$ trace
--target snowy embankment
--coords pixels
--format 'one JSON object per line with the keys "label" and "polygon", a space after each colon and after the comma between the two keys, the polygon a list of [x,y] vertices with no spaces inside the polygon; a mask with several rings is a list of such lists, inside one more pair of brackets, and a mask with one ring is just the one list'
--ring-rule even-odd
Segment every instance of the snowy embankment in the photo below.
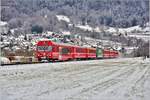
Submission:
{"label": "snowy embankment", "polygon": [[150,62],[147,60],[143,61],[142,58],[117,58],[119,59],[96,60],[84,61],[62,62],[58,63],[40,64],[26,65],[6,66],[2,66],[0,69],[0,100],[57,100],[130,100],[149,100],[150,96],[150,66]]}
{"label": "snowy embankment", "polygon": [[10,60],[8,58],[4,57],[0,57],[0,64],[9,64],[10,62]]}
{"label": "snowy embankment", "polygon": [[64,21],[69,23],[70,21],[71,20],[67,17],[69,16],[60,15],[56,15],[57,19],[60,21]]}

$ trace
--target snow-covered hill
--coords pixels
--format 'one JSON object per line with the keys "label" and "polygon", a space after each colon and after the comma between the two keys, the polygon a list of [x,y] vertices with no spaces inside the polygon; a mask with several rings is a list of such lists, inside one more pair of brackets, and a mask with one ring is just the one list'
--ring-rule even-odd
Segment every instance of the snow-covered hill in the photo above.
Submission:
{"label": "snow-covered hill", "polygon": [[[143,28],[138,25],[139,26],[135,26],[127,28],[123,28],[109,27],[104,26],[93,28],[95,27],[90,27],[92,26],[85,24],[87,25],[79,25],[81,24],[75,25],[75,27],[80,29],[84,31],[95,32],[103,32],[105,31],[107,33],[111,33],[115,35],[121,34],[126,36],[128,35],[130,37],[137,37],[139,40],[139,38],[147,41],[148,39],[149,41],[150,35],[150,27],[149,23],[146,23],[144,28]],[[65,21],[65,22],[69,23],[70,26],[71,22],[68,16],[60,15],[55,16],[57,17],[59,21]]]}
{"label": "snow-covered hill", "polygon": [[[120,50],[125,43],[123,44],[120,43],[116,41],[110,40],[109,40],[110,38],[109,37],[105,39],[104,37],[100,39],[96,39],[89,37],[84,36],[84,37],[81,38],[81,36],[73,36],[73,35],[70,30],[66,30],[60,29],[63,31],[56,33],[58,32],[54,32],[48,31],[41,34],[27,34],[25,37],[25,35],[21,33],[18,35],[13,31],[17,29],[10,29],[11,33],[7,34],[2,34],[1,38],[1,42],[0,42],[2,50],[11,51],[13,52],[17,50],[24,50],[28,48],[28,49],[33,50],[35,49],[36,42],[42,39],[48,39],[53,40],[59,42],[67,42],[74,45],[91,46],[95,46],[99,45],[99,47],[106,48],[104,47],[113,48],[119,50]],[[105,31],[105,35],[106,34],[118,35],[121,34],[125,36],[125,38],[131,37],[135,37],[139,39],[143,39],[144,41],[148,41],[150,38],[150,30],[149,23],[148,25],[147,23],[145,28],[141,28],[140,26],[136,26],[128,28],[118,28],[102,26],[92,27],[89,25],[83,25],[77,24],[73,26],[76,28],[82,30],[86,32],[88,31],[89,33],[87,34],[94,34],[91,32],[95,32],[97,34],[103,34]],[[67,22],[68,25],[74,25],[68,16],[60,15],[56,15],[58,21],[63,21]],[[6,24],[8,23],[1,23],[2,26],[6,27],[6,29],[8,28]],[[74,38],[66,38],[65,35],[69,35],[67,37],[69,36]],[[75,34],[79,35],[78,33]],[[85,41],[82,40],[85,39]],[[85,34],[86,36],[86,33]],[[16,36],[17,35],[19,36]]]}

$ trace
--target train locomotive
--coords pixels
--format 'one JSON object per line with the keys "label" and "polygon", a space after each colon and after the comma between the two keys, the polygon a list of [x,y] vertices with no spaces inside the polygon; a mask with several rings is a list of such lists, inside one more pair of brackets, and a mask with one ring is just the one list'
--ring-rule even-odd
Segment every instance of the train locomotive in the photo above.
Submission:
{"label": "train locomotive", "polygon": [[71,60],[80,59],[88,59],[105,58],[115,58],[119,56],[119,55],[118,51],[114,50],[110,50],[98,48],[86,47],[77,46],[65,44],[63,43],[56,43],[52,41],[48,40],[42,40],[37,42],[36,50],[35,55],[37,59],[38,57],[38,61],[40,61],[44,59],[50,61],[56,61],[54,60],[61,61]]}

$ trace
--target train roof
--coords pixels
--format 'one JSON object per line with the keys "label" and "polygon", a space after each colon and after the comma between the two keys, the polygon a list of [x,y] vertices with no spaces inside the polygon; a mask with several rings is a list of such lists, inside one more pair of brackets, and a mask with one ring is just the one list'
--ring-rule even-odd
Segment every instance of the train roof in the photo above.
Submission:
{"label": "train roof", "polygon": [[44,39],[46,40],[41,40],[37,42],[43,41],[47,41],[52,43],[53,44],[66,46],[74,47],[83,48],[94,49],[96,49],[92,47],[80,46],[67,43],[59,43],[51,41],[52,40]]}
{"label": "train roof", "polygon": [[55,44],[59,45],[68,46],[80,48],[84,48],[95,49],[95,48],[83,46],[80,46],[67,43],[60,43],[52,42]]}

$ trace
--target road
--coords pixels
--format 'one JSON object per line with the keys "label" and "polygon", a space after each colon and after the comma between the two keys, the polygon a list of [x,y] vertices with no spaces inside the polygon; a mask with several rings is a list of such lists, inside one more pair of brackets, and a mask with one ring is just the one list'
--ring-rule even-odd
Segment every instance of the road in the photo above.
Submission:
{"label": "road", "polygon": [[144,61],[140,58],[120,58],[116,59],[95,60],[85,61],[61,62],[56,63],[36,64],[8,66],[0,66],[0,100],[149,100],[150,96],[150,63],[148,60]]}

